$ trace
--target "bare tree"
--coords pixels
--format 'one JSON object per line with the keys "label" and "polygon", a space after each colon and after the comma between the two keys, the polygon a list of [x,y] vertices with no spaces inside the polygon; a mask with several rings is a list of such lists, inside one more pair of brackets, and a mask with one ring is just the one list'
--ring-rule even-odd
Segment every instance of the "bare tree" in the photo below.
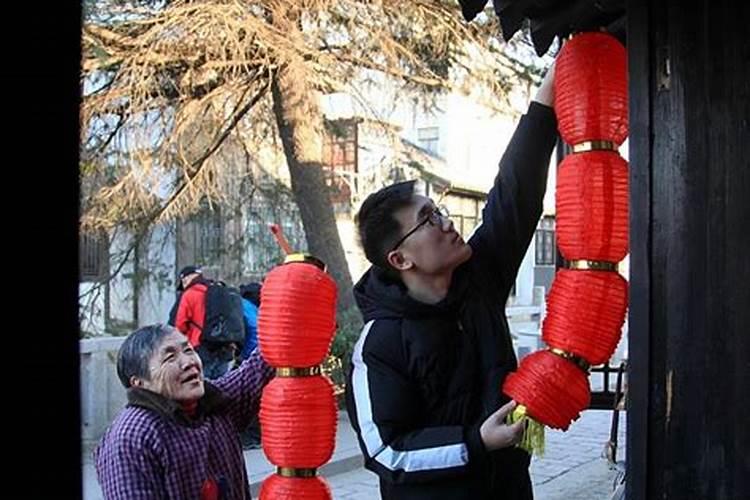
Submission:
{"label": "bare tree", "polygon": [[363,70],[386,75],[409,91],[427,95],[454,90],[482,90],[489,104],[502,109],[508,88],[521,79],[534,79],[534,69],[503,51],[494,15],[481,17],[470,25],[462,21],[456,1],[394,0],[366,1],[340,0],[87,0],[85,4],[82,73],[82,230],[96,230],[128,225],[140,235],[154,223],[195,212],[201,200],[222,201],[227,195],[226,184],[250,174],[250,165],[226,165],[219,154],[232,143],[254,153],[281,142],[292,187],[306,233],[309,251],[327,262],[340,288],[340,311],[352,305],[351,282],[321,166],[324,117],[320,108],[319,95],[339,91],[360,95],[355,86]]}

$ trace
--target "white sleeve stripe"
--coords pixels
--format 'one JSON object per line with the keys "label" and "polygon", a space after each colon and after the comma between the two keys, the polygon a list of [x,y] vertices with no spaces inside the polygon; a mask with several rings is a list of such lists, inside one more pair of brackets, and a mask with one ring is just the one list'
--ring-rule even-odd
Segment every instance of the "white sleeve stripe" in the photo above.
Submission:
{"label": "white sleeve stripe", "polygon": [[468,463],[468,450],[464,442],[435,447],[403,451],[397,451],[388,446],[384,445],[377,427],[373,420],[370,394],[367,379],[367,368],[362,356],[362,350],[367,336],[374,322],[372,320],[365,324],[360,337],[355,345],[352,358],[353,366],[352,380],[357,419],[368,455],[387,468],[393,470],[401,469],[407,472],[447,468],[463,466]]}

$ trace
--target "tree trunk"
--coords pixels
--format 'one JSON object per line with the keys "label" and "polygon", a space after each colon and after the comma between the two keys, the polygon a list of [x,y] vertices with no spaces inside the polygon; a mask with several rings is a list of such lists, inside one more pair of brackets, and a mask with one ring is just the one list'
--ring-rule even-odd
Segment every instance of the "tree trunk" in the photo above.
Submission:
{"label": "tree trunk", "polygon": [[338,312],[344,311],[353,306],[352,281],[338,231],[333,208],[321,166],[323,119],[318,105],[316,92],[307,85],[294,77],[288,67],[283,67],[275,74],[272,83],[273,109],[291,178],[291,187],[300,212],[310,253],[325,262],[338,287]]}

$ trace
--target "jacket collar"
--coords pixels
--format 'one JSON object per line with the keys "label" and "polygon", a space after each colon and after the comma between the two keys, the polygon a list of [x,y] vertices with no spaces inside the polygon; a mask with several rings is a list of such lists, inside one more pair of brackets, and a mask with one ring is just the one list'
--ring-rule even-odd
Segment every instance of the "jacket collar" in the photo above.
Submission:
{"label": "jacket collar", "polygon": [[198,402],[195,415],[191,417],[185,414],[182,407],[178,402],[146,389],[132,387],[127,390],[128,406],[138,407],[153,411],[157,413],[164,418],[172,421],[180,425],[193,427],[200,424],[208,416],[222,412],[231,401],[223,393],[209,382],[204,382],[205,392]]}

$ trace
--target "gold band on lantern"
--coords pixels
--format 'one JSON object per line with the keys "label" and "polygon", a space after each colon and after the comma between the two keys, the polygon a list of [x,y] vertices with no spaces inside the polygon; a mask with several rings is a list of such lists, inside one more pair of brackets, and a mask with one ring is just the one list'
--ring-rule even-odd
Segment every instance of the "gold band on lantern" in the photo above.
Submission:
{"label": "gold band on lantern", "polygon": [[281,467],[277,467],[276,472],[279,475],[283,477],[294,478],[308,478],[316,476],[316,468],[297,468]]}
{"label": "gold band on lantern", "polygon": [[324,262],[316,257],[308,254],[300,253],[293,253],[287,255],[284,260],[284,264],[292,263],[297,262],[308,263],[314,265],[320,269],[326,272],[326,266]]}
{"label": "gold band on lantern", "polygon": [[586,141],[576,144],[572,146],[573,153],[588,152],[588,151],[603,150],[618,151],[613,141],[598,140],[594,140],[592,141]]}
{"label": "gold band on lantern", "polygon": [[301,368],[295,367],[280,367],[276,368],[276,376],[281,377],[302,377],[315,376],[319,375],[321,371],[319,366],[314,366],[310,367]]}
{"label": "gold band on lantern", "polygon": [[548,348],[549,351],[554,354],[573,363],[585,372],[588,373],[591,365],[584,359],[581,357],[558,348]]}
{"label": "gold band on lantern", "polygon": [[567,261],[566,268],[573,270],[591,270],[604,271],[617,272],[617,263],[606,261],[582,260],[573,260],[571,261]]}

